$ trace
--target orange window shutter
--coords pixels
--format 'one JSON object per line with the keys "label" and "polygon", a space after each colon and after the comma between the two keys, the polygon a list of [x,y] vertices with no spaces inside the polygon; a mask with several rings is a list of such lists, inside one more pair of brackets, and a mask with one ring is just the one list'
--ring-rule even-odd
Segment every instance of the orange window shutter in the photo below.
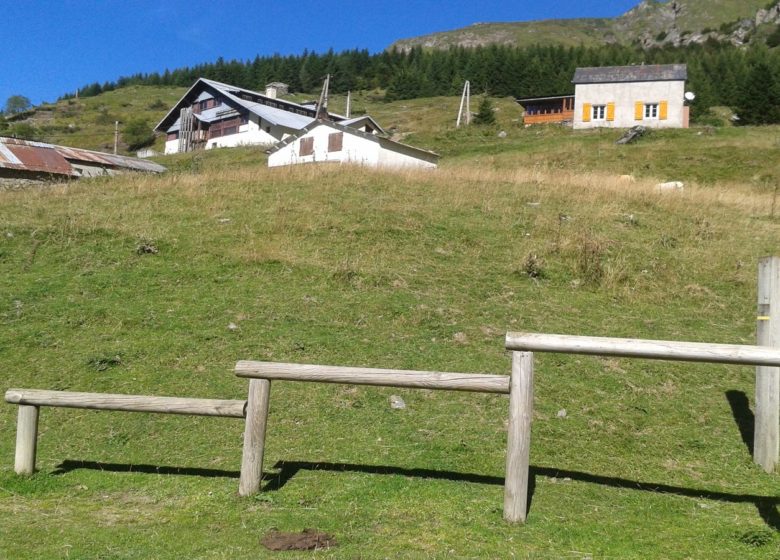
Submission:
{"label": "orange window shutter", "polygon": [[644,111],[644,103],[638,100],[635,104],[635,120],[641,120],[643,119]]}
{"label": "orange window shutter", "polygon": [[659,105],[659,119],[662,120],[666,120],[668,117],[668,101],[661,101]]}
{"label": "orange window shutter", "polygon": [[606,113],[606,120],[609,121],[614,121],[615,119],[615,102],[611,102],[607,104]]}
{"label": "orange window shutter", "polygon": [[583,122],[591,122],[592,105],[588,103],[584,103],[583,106],[583,113],[582,118]]}

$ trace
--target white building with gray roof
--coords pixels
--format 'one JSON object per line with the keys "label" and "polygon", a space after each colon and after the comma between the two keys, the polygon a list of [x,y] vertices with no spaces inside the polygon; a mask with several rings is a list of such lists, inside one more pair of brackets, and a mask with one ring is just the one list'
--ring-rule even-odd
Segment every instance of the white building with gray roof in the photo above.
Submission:
{"label": "white building with gray roof", "polygon": [[314,121],[297,133],[278,143],[269,150],[268,166],[273,167],[313,163],[335,163],[399,169],[435,169],[440,156],[433,152],[404,144],[331,121],[318,119]]}
{"label": "white building with gray roof", "polygon": [[685,64],[644,65],[609,67],[577,68],[572,82],[575,86],[575,99],[573,129],[582,129],[602,127],[627,128],[640,125],[652,128],[687,128],[689,119],[688,108],[685,104],[685,82],[687,78],[687,68]]}
{"label": "white building with gray roof", "polygon": [[[315,120],[316,108],[268,96],[254,91],[200,77],[154,129],[166,135],[165,154],[220,147],[231,147],[243,145],[263,145],[270,146],[305,128]],[[384,130],[369,116],[347,119],[340,115],[329,113],[330,118],[347,126],[372,134],[383,134]]]}

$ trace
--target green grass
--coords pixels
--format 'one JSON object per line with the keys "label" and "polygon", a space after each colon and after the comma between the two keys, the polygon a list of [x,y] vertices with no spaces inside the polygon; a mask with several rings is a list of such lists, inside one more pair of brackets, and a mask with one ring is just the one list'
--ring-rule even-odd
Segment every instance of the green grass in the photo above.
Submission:
{"label": "green grass", "polygon": [[[263,153],[250,149],[221,150],[166,159],[174,171],[161,177],[126,176],[0,195],[0,379],[8,387],[243,399],[248,385],[230,372],[238,359],[508,374],[509,358],[502,348],[506,330],[740,343],[754,342],[756,259],[777,251],[780,223],[770,216],[771,194],[751,184],[689,188],[680,196],[658,196],[650,179],[623,186],[608,173],[544,166],[511,166],[513,149],[482,153],[474,129],[443,167],[435,173],[395,173],[336,167],[266,168]],[[314,555],[327,558],[446,557],[471,558],[778,558],[778,480],[753,465],[726,396],[732,390],[752,401],[753,368],[544,355],[538,357],[532,459],[535,485],[528,525],[512,526],[502,522],[506,397],[475,394],[273,383],[265,466],[271,488],[248,500],[236,497],[243,425],[237,420],[53,409],[42,410],[37,475],[20,479],[12,471],[16,407],[0,406],[0,558],[270,558],[258,541],[271,528],[295,532],[311,526],[334,535],[340,546]],[[738,138],[772,143],[772,129],[759,129]],[[572,136],[544,130],[542,141],[565,146]],[[392,410],[387,399],[396,393],[406,400],[406,410]],[[537,279],[527,276],[529,256],[536,255]],[[138,252],[143,244],[156,246],[157,254]]]}
{"label": "green grass", "polygon": [[[109,152],[113,150],[116,120],[120,122],[120,130],[131,119],[144,119],[152,129],[183,95],[187,88],[149,86],[130,86],[92,97],[65,100],[40,106],[36,110],[28,122],[34,126],[41,141],[76,147]],[[164,140],[161,136],[154,145],[155,150],[162,151]],[[129,153],[120,135],[119,153]]]}
{"label": "green grass", "polygon": [[679,13],[674,19],[670,19],[667,1],[657,1],[636,12],[631,12],[612,18],[581,18],[475,24],[459,29],[439,32],[412,38],[398,40],[390,46],[405,49],[417,46],[428,48],[446,48],[452,46],[469,46],[493,44],[508,44],[522,47],[535,45],[596,46],[611,42],[630,44],[645,35],[665,37],[673,25],[681,32],[699,32],[706,29],[716,30],[744,19],[753,19],[757,11],[770,5],[767,0],[677,0],[676,4],[680,6]]}

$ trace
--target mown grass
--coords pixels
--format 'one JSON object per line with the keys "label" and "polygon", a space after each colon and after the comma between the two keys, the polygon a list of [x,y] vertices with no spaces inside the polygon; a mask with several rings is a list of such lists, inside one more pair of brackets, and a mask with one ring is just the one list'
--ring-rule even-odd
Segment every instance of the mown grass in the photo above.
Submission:
{"label": "mown grass", "polygon": [[[177,157],[168,176],[110,178],[0,195],[0,369],[4,386],[220,398],[244,398],[248,384],[230,373],[238,359],[508,374],[502,336],[510,330],[742,343],[754,342],[756,259],[777,251],[780,223],[770,215],[772,193],[748,185],[690,186],[679,195],[659,196],[650,177],[627,185],[612,174],[506,165],[508,154],[456,158],[435,173],[398,173],[320,166],[268,170],[260,151],[248,149]],[[753,465],[746,442],[754,378],[752,368],[539,355],[532,452],[534,492],[527,526],[508,526],[501,519],[507,398],[499,396],[281,383],[273,385],[265,468],[265,490],[253,499],[236,497],[243,425],[235,420],[52,409],[42,411],[37,475],[23,480],[12,473],[16,407],[0,406],[0,556],[11,558],[270,558],[258,541],[271,527],[290,532],[314,527],[334,535],[340,546],[313,555],[331,558],[511,557],[524,558],[763,558],[780,556],[777,480]],[[401,395],[408,408],[390,409],[389,396]]]}

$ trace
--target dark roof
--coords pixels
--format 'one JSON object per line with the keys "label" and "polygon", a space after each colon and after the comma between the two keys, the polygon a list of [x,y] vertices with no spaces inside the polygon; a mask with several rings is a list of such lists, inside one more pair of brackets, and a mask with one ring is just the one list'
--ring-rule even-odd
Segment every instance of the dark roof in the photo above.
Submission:
{"label": "dark roof", "polygon": [[[168,132],[180,117],[180,109],[193,103],[205,91],[212,95],[220,95],[229,106],[243,114],[249,111],[257,113],[263,112],[263,117],[270,122],[280,125],[292,130],[297,130],[309,123],[316,115],[316,111],[310,107],[306,107],[293,102],[269,97],[261,93],[243,88],[204,78],[199,78],[158,124],[155,131]],[[331,118],[344,119],[341,115],[330,113]]]}
{"label": "dark roof", "polygon": [[654,81],[675,81],[687,79],[687,66],[683,64],[672,64],[668,65],[643,65],[625,66],[580,68],[576,69],[572,83],[577,84],[606,83],[641,82]]}
{"label": "dark roof", "polygon": [[562,100],[565,99],[574,98],[574,93],[569,95],[562,95],[541,97],[523,98],[516,98],[515,101],[519,104],[530,103],[544,101]]}

